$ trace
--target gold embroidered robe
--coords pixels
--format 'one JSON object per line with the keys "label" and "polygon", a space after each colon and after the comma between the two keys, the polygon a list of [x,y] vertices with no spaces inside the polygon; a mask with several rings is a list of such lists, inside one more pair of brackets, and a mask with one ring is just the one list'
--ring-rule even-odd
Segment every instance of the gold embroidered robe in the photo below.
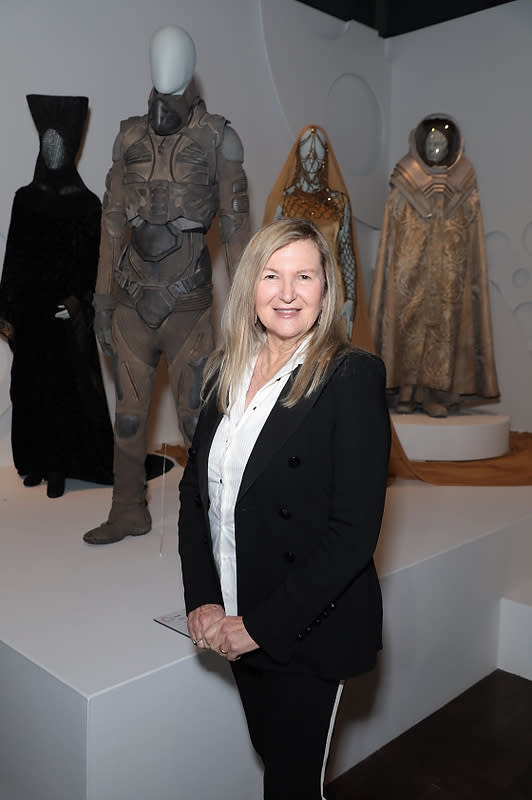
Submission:
{"label": "gold embroidered robe", "polygon": [[463,154],[463,141],[454,161],[448,166],[428,166],[417,152],[415,131],[412,131],[410,153],[398,163],[391,176],[391,190],[386,204],[369,310],[372,332],[376,349],[386,363],[389,389],[408,385],[426,387],[448,393],[456,401],[475,403],[484,399],[497,400],[499,393],[494,358],[483,225],[475,173],[470,161]]}

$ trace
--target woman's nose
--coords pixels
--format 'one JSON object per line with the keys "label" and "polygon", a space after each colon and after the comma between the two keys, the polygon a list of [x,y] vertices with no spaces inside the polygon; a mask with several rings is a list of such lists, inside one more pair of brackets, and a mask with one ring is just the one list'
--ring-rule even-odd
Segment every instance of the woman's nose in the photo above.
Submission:
{"label": "woman's nose", "polygon": [[291,280],[283,280],[281,285],[280,298],[283,302],[288,303],[292,302],[296,298],[295,283]]}

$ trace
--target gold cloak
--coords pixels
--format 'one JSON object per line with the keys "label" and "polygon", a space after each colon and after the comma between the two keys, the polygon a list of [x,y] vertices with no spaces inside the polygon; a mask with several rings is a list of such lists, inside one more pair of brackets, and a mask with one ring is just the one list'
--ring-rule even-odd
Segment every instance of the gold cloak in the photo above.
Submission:
{"label": "gold cloak", "polygon": [[418,153],[418,139],[414,130],[410,137],[410,153],[398,163],[391,176],[391,190],[386,204],[369,311],[375,347],[386,363],[389,389],[407,385],[430,388],[447,394],[453,402],[477,403],[488,399],[493,402],[499,395],[494,358],[483,225],[474,169],[463,153],[462,139],[451,164],[429,166]]}

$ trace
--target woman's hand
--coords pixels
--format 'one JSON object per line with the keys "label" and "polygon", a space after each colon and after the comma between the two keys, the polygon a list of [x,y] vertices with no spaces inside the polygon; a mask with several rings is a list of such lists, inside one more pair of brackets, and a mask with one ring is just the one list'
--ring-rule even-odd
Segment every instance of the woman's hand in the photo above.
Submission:
{"label": "woman's hand", "polygon": [[4,336],[8,341],[13,341],[14,337],[14,329],[12,324],[3,318],[0,317],[0,335]]}
{"label": "woman's hand", "polygon": [[196,608],[188,614],[187,620],[188,630],[191,638],[194,645],[204,649],[206,649],[210,646],[205,638],[205,632],[212,624],[225,617],[225,612],[223,606],[216,604],[206,604]]}
{"label": "woman's hand", "polygon": [[205,630],[203,638],[211,649],[220,655],[224,656],[230,661],[238,660],[243,654],[258,649],[259,645],[254,641],[248,633],[245,627],[241,616],[226,616],[216,621]]}

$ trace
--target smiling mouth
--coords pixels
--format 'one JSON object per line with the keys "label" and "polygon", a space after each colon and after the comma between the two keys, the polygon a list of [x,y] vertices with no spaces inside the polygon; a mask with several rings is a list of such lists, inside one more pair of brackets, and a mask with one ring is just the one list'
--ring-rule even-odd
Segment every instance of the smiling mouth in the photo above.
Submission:
{"label": "smiling mouth", "polygon": [[292,315],[299,312],[301,310],[298,308],[274,308],[275,312],[278,313]]}

